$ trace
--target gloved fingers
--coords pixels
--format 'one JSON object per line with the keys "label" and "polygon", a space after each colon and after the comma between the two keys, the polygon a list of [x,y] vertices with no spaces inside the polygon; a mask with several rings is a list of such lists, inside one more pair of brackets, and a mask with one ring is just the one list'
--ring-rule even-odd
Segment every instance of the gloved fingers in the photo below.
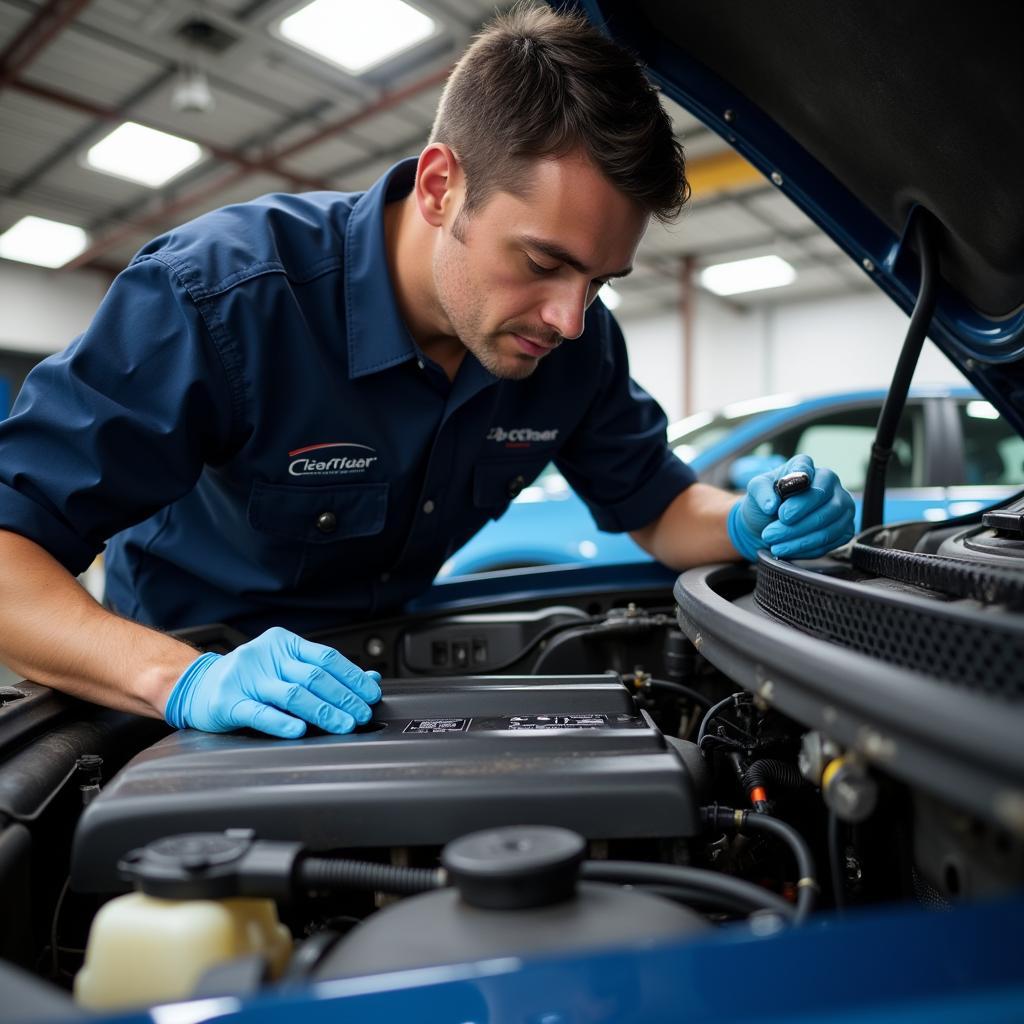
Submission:
{"label": "gloved fingers", "polygon": [[786,525],[795,523],[826,503],[833,497],[839,483],[837,475],[829,469],[818,469],[814,473],[810,487],[805,491],[787,498],[781,505],[777,518]]}
{"label": "gloved fingers", "polygon": [[288,683],[297,684],[304,687],[321,700],[346,712],[361,724],[369,721],[372,716],[371,708],[358,694],[320,667],[294,659],[288,659],[279,666],[280,677]]}
{"label": "gloved fingers", "polygon": [[854,516],[851,510],[847,515],[822,528],[801,536],[791,537],[770,546],[771,554],[778,558],[800,557],[805,558],[819,557],[849,540],[853,534]]}
{"label": "gloved fingers", "polygon": [[339,734],[351,732],[357,723],[353,715],[316,695],[300,683],[269,677],[263,677],[250,681],[250,688],[256,698],[274,707],[287,712],[328,732]]}
{"label": "gloved fingers", "polygon": [[285,642],[289,655],[295,659],[317,667],[328,673],[368,704],[376,703],[381,697],[381,690],[379,685],[380,675],[375,672],[365,672],[333,648],[312,642],[288,631],[279,630],[286,635]]}
{"label": "gloved fingers", "polygon": [[305,723],[272,707],[252,699],[243,699],[233,706],[231,713],[233,721],[229,728],[248,727],[279,738],[290,739],[301,737],[306,731]]}
{"label": "gloved fingers", "polygon": [[768,519],[772,519],[778,511],[781,500],[774,489],[774,482],[777,477],[772,473],[765,473],[752,478],[748,484],[746,501],[747,505],[744,509],[744,518],[750,525],[752,518],[749,511],[754,511],[755,515]]}
{"label": "gloved fingers", "polygon": [[[841,492],[832,496],[824,503],[797,520],[783,520],[781,516],[768,524],[761,532],[761,540],[769,545],[798,540],[853,514],[853,499],[842,489]],[[786,499],[784,507],[797,498]]]}

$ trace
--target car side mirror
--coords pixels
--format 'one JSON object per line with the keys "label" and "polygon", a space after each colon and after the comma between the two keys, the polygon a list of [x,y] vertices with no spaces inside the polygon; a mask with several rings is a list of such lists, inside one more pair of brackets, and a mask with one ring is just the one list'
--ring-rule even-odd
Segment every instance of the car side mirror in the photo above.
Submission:
{"label": "car side mirror", "polygon": [[776,469],[785,464],[785,458],[777,453],[769,455],[756,455],[742,456],[736,459],[729,465],[728,478],[730,487],[735,490],[745,491],[751,479],[756,476]]}

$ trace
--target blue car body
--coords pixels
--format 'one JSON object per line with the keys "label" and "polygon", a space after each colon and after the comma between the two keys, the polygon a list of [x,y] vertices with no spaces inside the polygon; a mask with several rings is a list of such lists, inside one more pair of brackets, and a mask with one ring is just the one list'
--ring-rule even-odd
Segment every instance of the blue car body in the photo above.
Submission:
{"label": "blue car body", "polygon": [[[539,565],[618,564],[650,558],[628,535],[599,532],[584,502],[572,492],[553,466],[549,466],[534,485],[524,490],[500,519],[487,525],[447,561],[438,579],[497,570]],[[669,428],[669,441],[678,451],[710,424],[736,425],[716,432],[716,439],[687,459],[701,480],[725,487],[742,488],[749,476],[771,464],[771,459],[753,457],[738,477],[734,461],[758,444],[824,415],[859,408],[880,410],[886,392],[879,389],[837,392],[801,400],[790,396],[776,396],[755,403],[762,411],[746,411],[752,404],[742,403],[726,414],[698,415]],[[968,468],[939,464],[926,451],[919,454],[923,478],[917,486],[889,486],[885,499],[885,522],[922,518],[935,521],[975,512],[1009,496],[1024,479],[1002,484],[971,482]],[[978,402],[981,396],[971,388],[915,388],[910,395],[911,403]],[[946,445],[945,424],[936,423],[944,415],[924,424],[924,447]],[[833,465],[828,449],[812,452],[820,465]],[[854,488],[859,519],[861,494]]]}

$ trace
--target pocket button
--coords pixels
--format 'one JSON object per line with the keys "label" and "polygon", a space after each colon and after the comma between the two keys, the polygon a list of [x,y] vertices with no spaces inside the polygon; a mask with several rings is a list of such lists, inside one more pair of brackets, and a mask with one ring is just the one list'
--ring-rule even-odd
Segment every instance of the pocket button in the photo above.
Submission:
{"label": "pocket button", "polygon": [[334,532],[337,526],[337,520],[336,515],[332,512],[324,512],[318,515],[315,525],[320,532],[327,534]]}

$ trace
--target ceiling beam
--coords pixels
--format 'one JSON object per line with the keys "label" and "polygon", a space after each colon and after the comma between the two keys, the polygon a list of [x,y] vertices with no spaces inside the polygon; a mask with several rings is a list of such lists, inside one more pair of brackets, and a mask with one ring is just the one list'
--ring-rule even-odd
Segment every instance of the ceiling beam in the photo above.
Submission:
{"label": "ceiling beam", "polygon": [[90,0],[49,0],[46,4],[38,11],[0,54],[0,90],[8,85],[27,68],[43,49],[50,44],[77,15],[87,6]]}
{"label": "ceiling beam", "polygon": [[[247,166],[239,166],[232,171],[160,205],[155,209],[137,218],[133,224],[120,227],[100,238],[62,269],[73,270],[89,265],[99,256],[138,233],[139,225],[148,228],[199,204],[242,180],[253,172]],[[261,169],[276,168],[280,162],[325,140],[333,135],[349,129],[407,100],[444,82],[450,73],[452,67],[446,66],[400,88],[384,92],[372,103],[358,111],[319,129],[312,134],[270,155],[263,160]],[[285,171],[275,170],[271,173],[289,174]]]}
{"label": "ceiling beam", "polygon": [[[152,129],[180,136],[181,132],[143,120],[128,111],[128,104],[115,108],[108,108],[55,88],[21,80],[9,82],[10,88],[34,97],[96,118],[102,121],[119,122],[129,119]],[[280,166],[271,158],[250,158],[235,150],[226,148],[190,133],[188,139],[205,148],[216,159],[245,169],[247,173],[265,173],[277,175],[294,185],[309,190],[320,190],[329,189],[330,185],[322,179],[309,177]]]}

